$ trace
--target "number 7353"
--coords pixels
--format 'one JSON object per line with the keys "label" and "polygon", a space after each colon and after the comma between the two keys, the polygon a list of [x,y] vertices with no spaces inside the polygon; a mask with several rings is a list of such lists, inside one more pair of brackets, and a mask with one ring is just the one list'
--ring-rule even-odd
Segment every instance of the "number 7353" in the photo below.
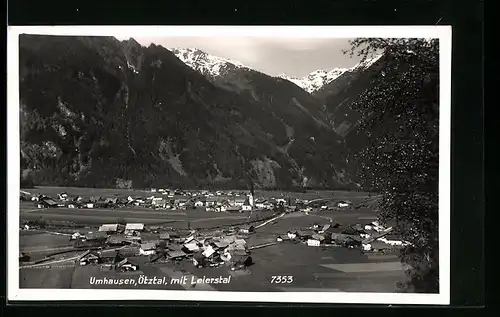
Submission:
{"label": "number 7353", "polygon": [[271,276],[271,278],[270,282],[276,284],[288,284],[293,283],[293,276]]}

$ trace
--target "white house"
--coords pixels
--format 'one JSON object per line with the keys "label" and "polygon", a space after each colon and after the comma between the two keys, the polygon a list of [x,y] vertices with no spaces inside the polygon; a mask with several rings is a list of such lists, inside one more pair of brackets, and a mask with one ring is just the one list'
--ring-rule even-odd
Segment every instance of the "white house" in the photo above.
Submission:
{"label": "white house", "polygon": [[291,239],[295,239],[297,236],[298,235],[294,232],[288,231],[287,236]]}
{"label": "white house", "polygon": [[144,224],[142,223],[127,223],[125,227],[125,234],[134,234],[135,232],[139,232],[144,230]]}
{"label": "white house", "polygon": [[144,243],[143,245],[142,243],[139,252],[142,255],[154,255],[156,252],[156,245],[153,243]]}
{"label": "white house", "polygon": [[350,205],[348,204],[349,203],[339,202],[337,206],[341,208],[347,207]]}
{"label": "white house", "polygon": [[247,205],[245,203],[242,207],[242,210],[245,211],[250,211],[252,210],[252,206],[251,205]]}
{"label": "white house", "polygon": [[103,232],[114,232],[118,231],[119,224],[104,224],[100,226],[98,231]]}
{"label": "white house", "polygon": [[94,208],[94,204],[92,203],[88,203],[84,206],[89,209],[90,209]]}
{"label": "white house", "polygon": [[204,206],[204,202],[202,201],[196,201],[194,205],[196,206],[194,207],[203,207]]}
{"label": "white house", "polygon": [[307,241],[307,245],[310,246],[320,246],[320,241],[315,239],[308,239]]}

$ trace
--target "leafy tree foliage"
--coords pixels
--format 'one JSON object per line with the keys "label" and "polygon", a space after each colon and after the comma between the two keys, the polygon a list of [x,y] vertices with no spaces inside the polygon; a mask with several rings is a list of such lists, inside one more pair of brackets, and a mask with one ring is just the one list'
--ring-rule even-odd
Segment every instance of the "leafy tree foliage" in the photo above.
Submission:
{"label": "leafy tree foliage", "polygon": [[375,53],[384,52],[381,59],[385,64],[380,73],[373,75],[370,86],[352,104],[353,108],[362,113],[362,120],[356,131],[366,135],[370,145],[358,152],[355,156],[362,178],[369,187],[378,189],[382,195],[380,206],[382,221],[395,220],[397,230],[410,245],[401,250],[401,261],[412,266],[408,271],[409,282],[401,285],[403,291],[428,292],[439,292],[438,232],[439,110],[438,92],[439,67],[438,40],[416,39],[384,39],[364,38],[351,41],[351,49],[346,53],[357,54],[364,59]]}

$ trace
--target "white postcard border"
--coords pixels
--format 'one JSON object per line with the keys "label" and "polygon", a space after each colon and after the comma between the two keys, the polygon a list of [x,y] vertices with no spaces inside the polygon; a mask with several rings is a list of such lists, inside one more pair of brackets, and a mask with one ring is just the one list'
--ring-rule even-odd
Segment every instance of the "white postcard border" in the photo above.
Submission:
{"label": "white postcard border", "polygon": [[[316,303],[381,304],[408,304],[415,305],[424,304],[447,305],[450,301],[450,203],[451,125],[451,26],[255,26],[110,26],[8,26],[7,65],[8,72],[7,85],[8,92],[7,115],[7,183],[8,267],[8,300],[13,301],[130,300],[211,301],[234,302]],[[146,34],[150,37],[183,36],[223,36],[333,38],[377,37],[390,38],[440,38],[440,75],[439,198],[439,236],[440,294],[370,293],[338,292],[258,292],[200,291],[144,290],[130,290],[118,289],[108,290],[94,289],[90,290],[74,289],[19,289],[19,212],[20,166],[19,155],[20,151],[19,120],[19,55],[18,38],[20,34],[75,35],[90,35],[128,37],[140,37]]]}

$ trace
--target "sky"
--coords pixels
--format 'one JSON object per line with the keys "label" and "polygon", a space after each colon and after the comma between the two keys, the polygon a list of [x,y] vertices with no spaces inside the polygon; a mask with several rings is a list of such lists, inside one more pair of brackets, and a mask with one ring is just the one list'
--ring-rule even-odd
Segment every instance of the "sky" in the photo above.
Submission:
{"label": "sky", "polygon": [[[247,66],[272,76],[283,74],[293,77],[303,77],[316,70],[322,69],[328,71],[334,68],[350,68],[359,62],[360,58],[356,56],[351,57],[341,51],[349,48],[348,39],[308,38],[297,38],[243,37],[133,37],[138,42],[144,46],[148,46],[152,43],[168,48],[197,48],[209,54],[237,61]],[[128,38],[117,38],[122,41]]]}

